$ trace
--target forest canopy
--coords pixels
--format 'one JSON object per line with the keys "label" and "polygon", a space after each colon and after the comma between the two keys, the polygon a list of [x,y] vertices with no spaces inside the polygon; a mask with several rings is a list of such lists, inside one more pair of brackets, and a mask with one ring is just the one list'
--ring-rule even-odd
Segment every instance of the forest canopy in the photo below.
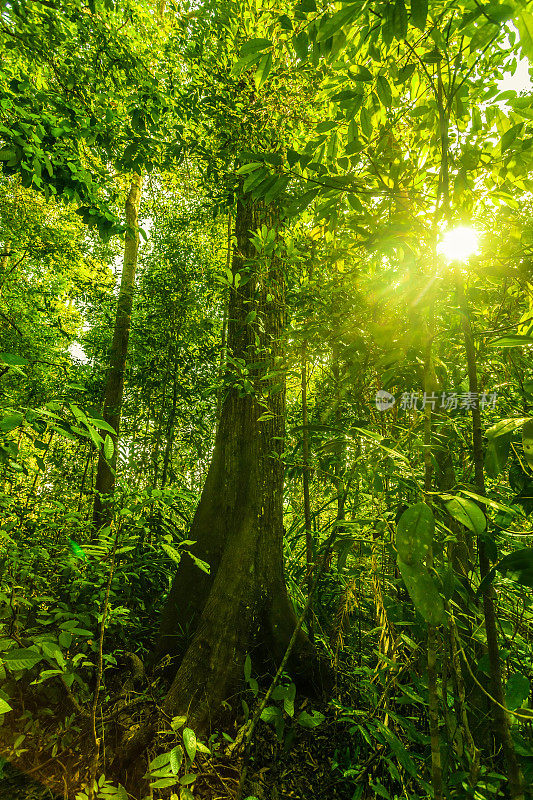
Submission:
{"label": "forest canopy", "polygon": [[0,0],[0,786],[6,799],[55,797],[67,800],[278,800],[282,798],[531,800],[533,782],[533,364],[533,3],[528,0],[205,0]]}

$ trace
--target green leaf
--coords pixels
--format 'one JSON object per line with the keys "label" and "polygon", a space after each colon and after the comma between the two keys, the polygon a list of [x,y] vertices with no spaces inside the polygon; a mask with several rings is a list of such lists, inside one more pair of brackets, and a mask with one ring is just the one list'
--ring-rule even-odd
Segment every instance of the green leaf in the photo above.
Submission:
{"label": "green leaf", "polygon": [[319,29],[316,39],[317,42],[325,41],[334,35],[339,30],[351,20],[355,19],[359,12],[359,8],[355,5],[350,5],[335,12],[332,17],[326,20]]}
{"label": "green leaf", "polygon": [[169,558],[177,565],[181,562],[181,553],[176,549],[167,543],[161,542],[160,545]]}
{"label": "green leaf", "polygon": [[397,83],[401,84],[408,80],[412,75],[416,68],[416,66],[413,62],[405,65],[399,69],[398,74]]}
{"label": "green leaf", "polygon": [[377,93],[380,100],[385,107],[389,108],[392,103],[392,91],[390,85],[387,80],[384,76],[380,75],[377,79]]}
{"label": "green leaf", "polygon": [[477,535],[480,535],[486,529],[486,518],[483,512],[475,502],[462,497],[453,497],[444,503],[448,513],[456,519],[462,524]]}
{"label": "green leaf", "polygon": [[175,785],[178,781],[177,777],[169,777],[167,778],[162,778],[150,783],[150,788],[164,788],[169,787]]}
{"label": "green leaf", "polygon": [[417,564],[413,566],[407,564],[398,556],[397,563],[408,592],[414,604],[416,609],[427,622],[433,625],[438,625],[445,622],[444,604],[433,579],[426,567],[422,564]]}
{"label": "green leaf", "polygon": [[108,423],[102,419],[98,418],[90,417],[86,417],[87,421],[93,426],[98,429],[104,430],[112,435],[116,435],[116,430]]}
{"label": "green leaf", "polygon": [[236,175],[244,175],[249,173],[253,171],[262,166],[263,166],[263,162],[253,162],[245,164],[236,170]]}
{"label": "green leaf", "polygon": [[170,753],[163,753],[153,759],[149,763],[149,773],[153,773],[160,769],[160,768],[164,766],[169,765],[170,761]]}
{"label": "green leaf", "polygon": [[182,747],[178,745],[170,751],[170,766],[174,774],[177,775],[181,766],[183,758],[183,752]]}
{"label": "green leaf", "polygon": [[435,522],[432,509],[426,503],[418,503],[407,509],[401,516],[397,526],[396,545],[399,555],[403,562],[409,565],[414,565],[424,560],[432,543],[435,529]]}
{"label": "green leaf", "polygon": [[486,430],[486,434],[489,440],[503,435],[507,435],[523,425],[528,421],[529,417],[517,417],[515,418],[507,418],[499,421]]}
{"label": "green leaf", "polygon": [[189,773],[184,775],[179,779],[180,786],[181,785],[185,786],[190,785],[196,781],[197,777],[194,773]]}
{"label": "green leaf", "polygon": [[81,560],[85,560],[87,557],[84,551],[73,539],[69,538],[68,541],[70,548],[72,552],[75,557]]}
{"label": "green leaf", "polygon": [[504,133],[501,139],[500,144],[501,153],[505,152],[514,142],[517,138],[524,126],[524,123],[518,123],[512,127]]}
{"label": "green leaf", "polygon": [[17,649],[9,651],[3,654],[2,658],[6,667],[13,671],[17,671],[25,669],[30,669],[38,663],[43,660],[43,655],[31,649]]}
{"label": "green leaf", "polygon": [[0,698],[0,714],[4,714],[8,712],[13,710],[12,708],[4,699]]}
{"label": "green leaf", "polygon": [[11,366],[25,366],[29,364],[29,361],[26,359],[11,353],[0,353],[0,360],[5,364]]}
{"label": "green leaf", "polygon": [[278,707],[274,706],[267,706],[262,710],[260,717],[264,722],[271,723],[275,723],[281,717],[282,713]]}
{"label": "green leaf", "polygon": [[305,728],[310,729],[318,727],[325,719],[325,715],[320,712],[313,710],[310,714],[305,711],[301,712],[296,720],[298,724]]}
{"label": "green leaf", "polygon": [[266,80],[270,72],[272,65],[272,54],[273,53],[269,52],[262,58],[254,75],[254,79],[256,90],[258,90],[262,87]]}
{"label": "green leaf", "polygon": [[505,466],[510,450],[510,442],[511,434],[503,436],[498,436],[489,440],[485,454],[484,466],[488,476],[494,479],[501,473]]}
{"label": "green leaf", "polygon": [[185,716],[177,715],[179,716],[174,716],[171,721],[171,726],[172,730],[176,731],[184,725],[185,725],[187,717]]}
{"label": "green leaf", "polygon": [[531,688],[530,683],[527,677],[519,673],[515,673],[508,678],[505,691],[506,705],[511,711],[518,709],[529,696]]}
{"label": "green leaf", "polygon": [[295,52],[298,58],[303,61],[307,58],[309,45],[309,41],[307,35],[305,31],[301,31],[299,34],[293,37],[292,41]]}
{"label": "green leaf", "polygon": [[361,82],[369,82],[373,81],[373,74],[368,68],[363,65],[358,65],[357,72],[353,76],[353,80]]}
{"label": "green leaf", "polygon": [[197,743],[196,736],[193,730],[189,728],[185,728],[183,732],[183,740],[186,752],[191,762],[195,760],[194,759],[196,754],[197,747]]}
{"label": "green leaf", "polygon": [[191,552],[187,551],[188,554],[193,561],[197,567],[207,574],[210,574],[210,565],[206,562],[196,556]]}
{"label": "green leaf", "polygon": [[0,430],[5,433],[8,433],[21,425],[24,419],[24,415],[18,412],[14,412],[4,416],[0,423]]}
{"label": "green leaf", "polygon": [[411,23],[420,30],[424,31],[425,29],[428,11],[428,0],[411,0]]}
{"label": "green leaf", "polygon": [[395,0],[392,22],[394,34],[398,40],[406,38],[407,32],[407,26],[408,22],[407,17],[407,13],[404,0]]}
{"label": "green leaf", "polygon": [[529,346],[533,345],[533,337],[526,335],[509,335],[488,342],[488,346],[497,347],[504,347],[506,348],[522,346],[526,345]]}
{"label": "green leaf", "polygon": [[246,69],[252,66],[260,60],[262,56],[262,52],[257,52],[246,56],[243,58],[239,58],[233,65],[231,69],[231,75],[238,75]]}
{"label": "green leaf", "polygon": [[249,654],[247,654],[245,659],[244,666],[244,676],[247,683],[250,680],[251,674],[251,659]]}
{"label": "green leaf", "polygon": [[366,138],[370,137],[372,133],[372,127],[371,118],[369,113],[365,106],[361,108],[360,116],[361,130],[363,134]]}
{"label": "green leaf", "polygon": [[114,451],[114,444],[112,439],[110,435],[107,433],[104,441],[103,450],[105,458],[108,462],[111,461]]}
{"label": "green leaf", "polygon": [[243,44],[239,53],[239,58],[241,58],[261,52],[272,46],[272,42],[268,39],[262,38],[255,38],[248,41]]}
{"label": "green leaf", "polygon": [[526,56],[531,60],[533,60],[533,14],[523,11],[518,14],[516,24],[518,28],[520,36],[520,45],[525,56]]}

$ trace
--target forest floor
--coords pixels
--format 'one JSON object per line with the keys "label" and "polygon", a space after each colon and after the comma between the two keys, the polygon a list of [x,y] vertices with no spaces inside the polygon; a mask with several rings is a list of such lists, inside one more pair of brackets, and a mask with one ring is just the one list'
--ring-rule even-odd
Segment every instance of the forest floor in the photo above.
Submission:
{"label": "forest floor", "polygon": [[[331,709],[323,708],[326,718],[323,724],[311,731],[296,725],[286,729],[283,742],[279,743],[273,727],[261,723],[256,730],[248,764],[247,777],[241,797],[255,796],[259,800],[318,800],[327,797],[336,800],[351,800],[355,787],[352,779],[345,778],[336,765],[349,747],[351,738],[345,727],[336,722]],[[194,790],[195,800],[235,800],[243,763],[221,750],[212,756],[199,756],[196,767],[197,779]],[[60,785],[60,771],[45,785],[39,781],[38,772],[34,776],[26,774],[13,765],[3,760],[0,764],[0,800],[66,800],[64,787]],[[77,787],[68,792],[68,800],[74,800]],[[160,795],[155,791],[154,797],[168,796],[170,790],[164,790]],[[56,772],[52,768],[50,778]]]}

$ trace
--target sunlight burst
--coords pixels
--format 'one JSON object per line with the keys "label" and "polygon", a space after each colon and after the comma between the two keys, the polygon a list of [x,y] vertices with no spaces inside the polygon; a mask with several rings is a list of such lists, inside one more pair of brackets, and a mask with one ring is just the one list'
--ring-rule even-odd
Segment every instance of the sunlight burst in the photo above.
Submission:
{"label": "sunlight burst", "polygon": [[449,261],[466,261],[469,257],[477,252],[479,247],[479,234],[475,229],[465,226],[459,226],[445,232],[437,246],[437,253],[444,256]]}

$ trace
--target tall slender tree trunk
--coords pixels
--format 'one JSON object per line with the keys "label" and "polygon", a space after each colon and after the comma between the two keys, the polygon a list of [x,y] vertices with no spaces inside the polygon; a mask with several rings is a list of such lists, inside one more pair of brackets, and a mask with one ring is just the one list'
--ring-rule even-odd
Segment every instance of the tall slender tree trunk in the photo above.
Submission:
{"label": "tall slender tree trunk", "polygon": [[142,177],[134,173],[125,205],[127,229],[125,236],[123,267],[112,343],[109,354],[109,370],[106,382],[103,406],[103,419],[116,431],[112,438],[114,447],[112,456],[108,459],[100,451],[95,487],[95,494],[93,510],[93,522],[95,531],[109,523],[111,516],[111,503],[115,482],[118,443],[124,388],[124,377],[128,348],[134,288],[139,246],[138,217],[142,186]]}
{"label": "tall slender tree trunk", "polygon": [[166,485],[169,465],[171,459],[174,431],[174,425],[177,405],[178,387],[178,378],[177,374],[179,358],[179,349],[176,340],[175,346],[173,370],[173,387],[172,402],[167,427],[166,442],[163,462],[163,466],[161,480],[161,489]]}
{"label": "tall slender tree trunk", "polygon": [[[307,343],[305,340],[302,346],[301,363],[301,385],[302,407],[302,449],[303,471],[302,475],[303,485],[304,516],[305,532],[306,554],[307,582],[308,595],[311,591],[313,583],[313,540],[309,482],[309,474],[310,470],[309,461],[309,442],[307,396]],[[311,605],[309,617],[311,629],[313,621],[313,610]]]}

